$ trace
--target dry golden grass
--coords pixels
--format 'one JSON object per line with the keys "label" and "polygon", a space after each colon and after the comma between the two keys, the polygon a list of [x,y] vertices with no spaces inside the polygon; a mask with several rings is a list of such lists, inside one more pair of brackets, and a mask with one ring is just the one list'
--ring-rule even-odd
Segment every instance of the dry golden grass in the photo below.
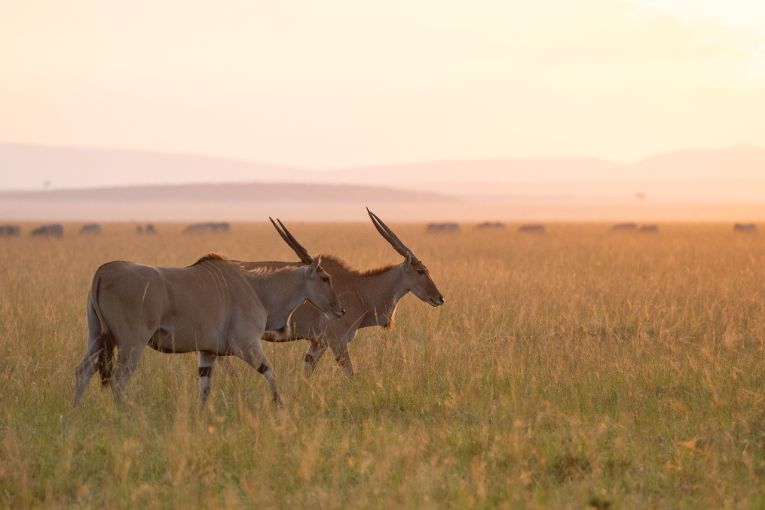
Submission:
{"label": "dry golden grass", "polygon": [[[422,225],[396,228],[431,270],[447,301],[435,310],[410,295],[401,302],[393,330],[364,329],[350,345],[358,376],[345,380],[328,354],[310,380],[301,376],[304,342],[266,346],[285,397],[286,410],[274,412],[263,377],[236,359],[217,369],[210,409],[197,409],[196,356],[162,354],[147,350],[130,385],[128,405],[119,409],[93,379],[82,407],[72,410],[73,369],[85,350],[85,302],[91,276],[100,263],[117,258],[162,265],[185,265],[211,250],[239,259],[295,259],[269,225],[235,225],[230,234],[182,236],[179,225],[161,225],[157,237],[139,237],[127,225],[107,225],[102,236],[86,237],[69,233],[64,240],[0,239],[0,507],[212,507],[433,508],[454,507],[565,508],[759,508],[765,507],[765,238],[733,235],[729,226],[663,226],[659,235],[617,234],[602,225],[552,225],[544,236],[468,231],[454,235],[424,235]],[[369,224],[289,225],[310,251],[338,254],[360,269],[399,260]]]}

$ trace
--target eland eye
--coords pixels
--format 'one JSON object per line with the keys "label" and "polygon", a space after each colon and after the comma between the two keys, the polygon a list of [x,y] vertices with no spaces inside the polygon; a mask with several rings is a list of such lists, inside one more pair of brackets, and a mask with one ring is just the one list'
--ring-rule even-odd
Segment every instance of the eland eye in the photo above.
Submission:
{"label": "eland eye", "polygon": [[324,282],[327,283],[330,281],[330,278],[326,276],[324,276],[320,279]]}
{"label": "eland eye", "polygon": [[417,273],[421,275],[425,275],[427,271],[424,269],[419,269],[418,268]]}

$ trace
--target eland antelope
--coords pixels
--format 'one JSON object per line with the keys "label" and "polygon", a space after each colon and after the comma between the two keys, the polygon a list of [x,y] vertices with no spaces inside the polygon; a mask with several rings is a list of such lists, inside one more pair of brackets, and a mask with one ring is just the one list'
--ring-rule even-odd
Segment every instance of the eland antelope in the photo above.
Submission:
{"label": "eland antelope", "polygon": [[734,232],[739,233],[757,233],[757,225],[752,223],[734,223]]}
{"label": "eland antelope", "polygon": [[429,223],[426,228],[427,232],[445,232],[450,233],[459,232],[460,228],[459,224],[451,222],[444,223]]}
{"label": "eland antelope", "polygon": [[157,233],[156,229],[154,225],[154,224],[149,223],[144,225],[142,224],[137,225],[136,229],[136,233],[141,234],[152,235]]}
{"label": "eland antelope", "polygon": [[545,234],[546,230],[545,226],[541,224],[527,224],[519,226],[518,230],[520,233],[541,234]]}
{"label": "eland antelope", "polygon": [[19,226],[15,225],[0,225],[0,236],[10,236],[17,237],[21,235],[21,230]]}
{"label": "eland antelope", "polygon": [[34,237],[63,237],[64,231],[63,226],[59,224],[49,224],[38,227],[31,231],[30,235]]}
{"label": "eland antelope", "polygon": [[497,221],[493,222],[489,221],[485,221],[480,223],[476,225],[476,228],[481,230],[488,229],[505,229],[506,225],[502,222]]}
{"label": "eland antelope", "polygon": [[[203,257],[190,266],[182,268],[156,267],[121,261],[107,262],[97,270],[93,279],[87,305],[88,339],[86,354],[76,369],[75,406],[79,402],[90,378],[98,369],[103,384],[110,384],[117,401],[122,399],[125,387],[146,345],[165,353],[199,352],[200,398],[203,402],[209,395],[213,363],[216,357],[232,355],[241,358],[266,378],[274,403],[281,403],[271,364],[261,349],[261,337],[266,330],[284,330],[294,309],[308,300],[322,313],[340,317],[344,314],[332,286],[330,276],[321,268],[319,258],[313,259],[281,223],[277,224],[271,220],[280,235],[300,257],[301,263],[278,268],[254,268],[247,270],[239,263],[213,254]],[[115,347],[118,351],[116,365],[113,359]]]}
{"label": "eland antelope", "polygon": [[[332,350],[336,361],[346,375],[353,375],[353,367],[347,344],[355,337],[358,329],[376,326],[387,328],[392,326],[394,314],[398,301],[411,291],[421,300],[436,308],[444,303],[444,298],[431,278],[428,269],[379,217],[367,209],[372,222],[378,231],[405,260],[401,263],[361,272],[351,269],[336,257],[322,255],[322,266],[331,276],[335,290],[342,300],[347,313],[340,319],[330,320],[309,306],[303,305],[297,308],[290,318],[289,327],[286,331],[267,331],[263,339],[272,342],[284,342],[304,339],[309,341],[310,345],[304,359],[304,374],[310,375],[328,347]],[[275,262],[246,262],[242,265],[249,269],[294,267],[293,263]]]}
{"label": "eland antelope", "polygon": [[100,234],[102,230],[101,225],[96,223],[90,223],[82,226],[80,230],[80,234]]}
{"label": "eland antelope", "polygon": [[612,230],[617,232],[630,231],[636,231],[638,227],[636,223],[630,222],[623,223],[618,223],[612,226]]}
{"label": "eland antelope", "polygon": [[230,224],[226,222],[214,223],[216,222],[209,222],[207,223],[197,223],[191,224],[186,227],[183,232],[186,233],[217,232],[228,232],[230,229]]}

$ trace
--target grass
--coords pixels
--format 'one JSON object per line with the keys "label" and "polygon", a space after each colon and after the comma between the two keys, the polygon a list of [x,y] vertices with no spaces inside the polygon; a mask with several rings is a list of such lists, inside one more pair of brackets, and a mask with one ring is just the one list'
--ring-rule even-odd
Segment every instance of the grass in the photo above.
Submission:
{"label": "grass", "polygon": [[[73,369],[85,350],[85,302],[91,276],[100,263],[117,258],[161,265],[187,265],[211,250],[239,259],[295,259],[269,225],[235,225],[231,233],[183,236],[179,225],[161,225],[159,236],[136,236],[129,225],[107,225],[102,236],[86,237],[70,233],[62,240],[0,239],[0,507],[164,508],[168,507],[409,508],[765,508],[765,238],[732,234],[728,225],[665,225],[657,236],[610,232],[604,225],[551,225],[547,235],[469,231],[454,235],[425,235],[422,226],[401,226],[396,229],[429,267],[447,302],[436,310],[408,295],[400,304],[393,330],[364,329],[350,345],[358,376],[346,380],[327,354],[310,380],[301,375],[305,342],[266,346],[287,404],[283,412],[272,409],[264,379],[238,359],[218,367],[210,407],[197,409],[196,356],[162,354],[147,350],[130,385],[128,405],[118,409],[93,379],[81,408],[72,409]],[[399,260],[370,225],[290,225],[310,251],[338,254],[360,269]]]}

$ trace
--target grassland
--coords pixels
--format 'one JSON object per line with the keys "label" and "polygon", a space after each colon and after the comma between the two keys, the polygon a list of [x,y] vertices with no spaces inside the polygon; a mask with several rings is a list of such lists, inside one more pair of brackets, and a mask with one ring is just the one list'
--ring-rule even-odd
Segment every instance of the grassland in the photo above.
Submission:
{"label": "grassland", "polygon": [[[310,380],[301,376],[304,342],[266,346],[287,403],[284,412],[273,411],[264,379],[238,359],[218,368],[210,408],[197,409],[196,357],[146,352],[130,386],[128,405],[119,409],[93,379],[81,408],[72,410],[73,369],[85,348],[85,301],[91,275],[101,263],[117,258],[163,265],[185,265],[211,250],[239,259],[294,259],[269,225],[235,225],[230,235],[182,236],[178,225],[162,225],[156,237],[139,237],[127,225],[107,225],[101,237],[69,235],[62,240],[0,239],[0,507],[162,508],[166,507],[403,508],[765,508],[765,236],[734,236],[728,225],[667,225],[659,235],[618,234],[601,225],[552,225],[546,235],[468,231],[454,235],[425,235],[421,226],[399,226],[398,231],[429,267],[447,302],[436,310],[408,295],[401,303],[393,330],[364,329],[350,346],[358,376],[345,380],[328,355]],[[340,254],[359,269],[400,260],[368,224],[290,226],[310,251]]]}

